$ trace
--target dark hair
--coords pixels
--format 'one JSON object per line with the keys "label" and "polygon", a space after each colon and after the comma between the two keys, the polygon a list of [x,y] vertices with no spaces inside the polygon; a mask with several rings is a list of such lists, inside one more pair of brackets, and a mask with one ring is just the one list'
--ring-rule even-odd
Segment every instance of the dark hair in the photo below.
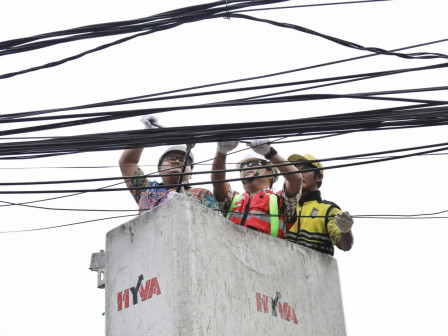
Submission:
{"label": "dark hair", "polygon": [[[320,171],[321,170],[317,169],[313,171],[315,172],[314,173],[315,177],[323,176]],[[318,188],[319,190],[322,184],[322,179],[321,177],[321,181],[317,183]],[[315,168],[317,167],[311,166],[314,168]]]}

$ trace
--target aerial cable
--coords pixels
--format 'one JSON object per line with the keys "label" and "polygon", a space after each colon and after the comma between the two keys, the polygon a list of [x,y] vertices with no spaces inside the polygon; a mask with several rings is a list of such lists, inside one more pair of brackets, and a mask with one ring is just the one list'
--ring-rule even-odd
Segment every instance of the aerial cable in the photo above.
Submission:
{"label": "aerial cable", "polygon": [[[419,67],[384,71],[331,77],[282,83],[244,87],[229,89],[195,93],[150,98],[128,101],[123,101],[117,104],[132,104],[165,100],[193,97],[197,97],[207,95],[221,94],[263,89],[306,84],[323,82],[341,80],[341,81],[329,83],[286,91],[250,97],[242,98],[239,100],[247,100],[257,98],[268,97],[268,96],[288,93],[301,91],[349,83],[355,81],[377,78],[382,76],[386,76],[416,71],[428,70],[444,68],[448,67],[448,63],[441,63],[441,64]],[[56,117],[23,118],[32,115],[64,111],[78,109],[78,107],[67,108],[27,112],[0,115],[0,123],[11,123],[42,120],[52,120]],[[94,106],[83,105],[84,108],[100,107],[99,103]],[[109,106],[113,104],[104,105],[103,106]]]}
{"label": "aerial cable", "polygon": [[[384,71],[370,74],[362,77],[358,76],[340,76],[339,78],[345,77],[349,79],[342,80],[336,81],[338,82],[327,83],[301,88],[294,89],[278,92],[243,98],[242,100],[256,99],[261,98],[269,97],[278,95],[315,89],[344,84],[351,83],[358,81],[370,79],[375,79],[380,77],[404,73],[412,71],[418,71],[423,70],[434,69],[432,65],[427,67],[423,67],[417,68],[396,70],[388,71]],[[418,101],[422,102],[425,100],[406,99],[401,101],[416,102]],[[448,67],[448,63],[443,63],[443,66],[435,65],[436,68]],[[388,92],[384,94],[393,94]]]}
{"label": "aerial cable", "polygon": [[[422,92],[440,90],[448,90],[446,86],[438,87],[387,91],[363,93],[345,94],[317,94],[295,95],[265,98],[249,99],[239,99],[221,102],[192,105],[152,108],[121,111],[113,111],[82,114],[76,114],[57,116],[52,117],[51,119],[73,119],[77,117],[84,118],[70,121],[6,130],[0,132],[0,136],[16,134],[20,134],[60,128],[77,126],[107,121],[128,118],[153,113],[151,114],[180,110],[186,110],[212,108],[241,106],[278,103],[310,101],[315,100],[348,98],[359,99],[411,102],[430,103],[435,105],[448,103],[448,101],[417,99],[390,97],[377,97],[381,94],[386,95],[401,93],[414,92]],[[46,119],[48,117],[38,117],[34,118],[29,118],[21,119],[21,121],[35,121],[42,118]]]}
{"label": "aerial cable", "polygon": [[448,55],[440,53],[421,52],[415,53],[399,53],[388,50],[383,49],[374,47],[365,47],[361,45],[327,35],[317,32],[307,28],[292,24],[279,22],[266,19],[262,19],[253,17],[248,15],[240,14],[233,14],[231,13],[229,17],[246,19],[259,22],[266,23],[284,28],[288,28],[306,33],[320,37],[341,45],[347,47],[360,50],[374,53],[380,55],[396,56],[401,58],[410,59],[448,59]]}
{"label": "aerial cable", "polygon": [[[147,114],[149,113],[153,114],[167,111],[200,109],[226,107],[281,103],[310,101],[328,99],[340,99],[345,98],[390,101],[398,101],[428,103],[434,106],[447,104],[448,101],[444,101],[387,97],[376,96],[374,92],[365,94],[364,93],[346,94],[316,94],[294,95],[266,98],[262,98],[254,100],[237,100],[229,102],[197,105],[191,105],[161,108],[154,108],[133,110],[96,113],[94,114],[100,116],[92,118],[41,125],[0,131],[0,136],[41,131],[66,127],[77,126],[113,120],[123,119]],[[432,88],[405,90],[388,91],[387,94],[403,93],[407,91],[420,92],[427,90],[445,90],[445,87]],[[33,147],[37,144],[47,143],[52,141],[52,139],[37,141],[27,143]],[[70,116],[60,116],[57,118],[70,118]],[[439,123],[443,124],[444,120],[440,119]],[[387,92],[379,92],[384,95]],[[16,144],[21,142],[10,142]],[[331,128],[331,132],[336,131]],[[181,135],[177,133],[177,138]],[[213,140],[209,140],[204,142],[210,142]],[[65,152],[69,154],[70,150]],[[59,139],[64,139],[60,136]]]}
{"label": "aerial cable", "polygon": [[[110,192],[128,190],[143,190],[149,188],[146,186],[142,187],[137,187],[111,188],[107,187],[95,189],[60,190],[32,190],[10,191],[0,190],[0,194],[34,194],[63,193],[96,192]],[[448,146],[446,146],[441,148],[428,150],[416,153],[403,154],[398,156],[384,158],[374,159],[367,161],[335,165],[324,167],[323,170],[343,168],[362,165],[382,162],[406,158],[420,155],[448,150]],[[172,188],[186,185],[189,187],[196,185],[200,185],[224,182],[232,182],[245,180],[245,178],[235,178],[231,179],[212,181],[189,182],[186,184],[169,184],[157,186],[151,186],[151,188]],[[316,170],[316,168],[307,168],[299,171],[303,172]],[[273,175],[283,175],[296,174],[296,172],[291,172],[287,173],[279,173]],[[257,176],[256,178],[262,178],[267,176]],[[278,164],[281,165],[288,165],[291,163]],[[271,167],[278,166],[274,164],[269,166]],[[322,161],[326,161],[331,159],[321,160]]]}
{"label": "aerial cable", "polygon": [[[31,229],[14,230],[0,231],[0,234],[15,233],[19,233],[46,230],[60,228],[77,225],[83,224],[112,219],[128,217],[137,217],[134,215],[124,215],[120,216],[115,216],[96,219],[78,222],[67,224],[56,225],[48,227],[42,227]],[[383,215],[352,215],[353,218],[360,219],[405,219],[409,220],[410,219],[414,220],[429,219],[444,219],[448,218],[445,216],[441,216],[437,217],[433,216],[423,217],[411,215],[401,217],[395,216],[387,217]],[[308,217],[307,215],[302,217]]]}
{"label": "aerial cable", "polygon": [[[373,152],[361,154],[355,154],[343,156],[320,159],[318,162],[335,161],[366,158],[368,159],[374,156],[397,153],[427,149],[438,147],[443,147],[445,148],[435,150],[437,153],[447,148],[448,142],[444,143],[441,143],[403,148],[390,150]],[[66,180],[41,181],[31,182],[0,182],[0,186],[13,186],[36,185],[63,184],[80,183],[97,182],[130,179],[134,178],[134,176],[118,176],[120,177],[97,178],[86,179]],[[192,171],[187,174],[192,175],[200,175],[209,174],[213,172],[238,172],[242,170],[249,170],[253,168],[243,168],[241,169],[207,170],[203,171]],[[163,174],[163,169],[161,174],[156,172],[146,174],[138,178],[157,178],[169,176],[181,176],[185,173],[177,173]],[[277,164],[272,164],[268,167],[277,167],[289,165],[288,161],[287,163]],[[242,151],[251,149],[246,147],[245,149],[232,152],[227,154],[228,156]],[[419,152],[410,156],[426,154],[426,152]],[[214,159],[210,159],[199,162],[201,163],[210,161]],[[155,186],[151,188],[164,188],[164,186],[159,187]],[[118,185],[124,183],[122,180],[121,182],[113,185]],[[322,169],[331,169],[331,167],[326,167]],[[277,142],[271,141],[271,145]],[[380,158],[382,159],[386,162],[386,158]],[[392,159],[396,159],[397,157],[391,157]],[[178,183],[174,186],[182,185]],[[402,158],[404,156],[399,156],[398,158]],[[433,151],[429,151],[428,153],[432,153]],[[195,163],[196,166],[199,163]]]}
{"label": "aerial cable", "polygon": [[[39,114],[43,114],[62,111],[68,111],[80,109],[103,107],[112,105],[131,104],[138,102],[142,99],[151,97],[188,91],[223,85],[238,83],[239,82],[255,80],[277,76],[281,75],[323,67],[350,61],[352,61],[366,58],[376,56],[376,54],[369,54],[371,55],[366,55],[329,62],[280,72],[257,76],[240,79],[221,82],[201,85],[192,87],[167,91],[139,96],[124,98],[110,101],[106,101],[97,103],[81,105],[63,108],[58,108],[9,114],[5,116],[0,116],[0,119],[10,117],[21,117]],[[395,49],[391,51],[400,51],[448,41],[448,39],[443,39]]]}
{"label": "aerial cable", "polygon": [[[104,44],[72,56],[56,61],[51,62],[43,65],[0,75],[0,79],[4,79],[39,70],[53,67],[75,60],[87,55],[128,41],[139,37],[178,26],[183,24],[211,18],[222,17],[222,15],[217,15],[222,9],[215,9],[208,13],[192,13],[196,15],[189,18],[185,18],[181,21],[169,23],[165,25],[159,23],[156,27],[146,28],[151,30],[145,31],[123,38],[117,40],[113,42]],[[0,56],[15,52],[30,51],[29,46],[26,48],[13,47],[43,37],[53,37],[59,35],[63,35],[71,30],[40,35],[36,37],[32,37],[0,42],[0,49],[6,49],[0,52]],[[62,39],[56,39],[50,40],[45,43],[40,43],[35,46],[41,48],[72,40],[88,38],[94,37],[98,37],[98,33],[91,35],[85,34],[76,38],[74,37]],[[236,5],[232,5],[232,8],[243,8],[247,6],[254,6],[267,3],[287,1],[288,0],[271,0],[269,1],[246,1],[248,5],[242,4]],[[117,31],[114,33],[107,29],[107,33],[101,33],[100,36],[104,36],[118,34],[140,31],[145,28],[140,25],[132,29],[131,27],[125,31]],[[87,30],[94,26],[75,28],[73,31]],[[191,6],[184,9],[198,8],[198,6]],[[122,23],[110,23],[109,25],[117,24],[120,25]],[[100,24],[95,27],[101,27],[105,24]],[[223,3],[215,2],[214,5]]]}
{"label": "aerial cable", "polygon": [[[222,2],[217,2],[191,6],[153,15],[148,17],[137,19],[104,23],[96,24],[43,34],[0,42],[0,49],[4,50],[0,55],[6,54],[9,49],[17,52],[28,51],[23,49],[15,50],[20,46],[30,46],[30,42],[41,41],[48,39],[48,41],[37,43],[36,49],[47,47],[72,40],[77,38],[75,34],[79,34],[79,39],[102,37],[106,35],[111,35],[140,31],[144,29],[149,29],[160,28],[166,25],[193,21],[216,14],[228,10],[228,6],[232,9],[236,9],[258,5],[281,2],[287,0],[261,1],[254,1],[246,0],[239,3],[224,7]],[[64,40],[56,37],[65,37]],[[231,1],[234,3],[238,2],[236,1]],[[35,46],[31,43],[31,47]]]}
{"label": "aerial cable", "polygon": [[392,1],[390,0],[362,0],[358,1],[336,2],[331,3],[315,4],[300,5],[292,6],[272,7],[268,8],[252,9],[244,10],[232,11],[232,13],[240,13],[245,12],[262,11],[270,10],[285,9],[292,9],[296,8],[313,7],[323,6],[340,5],[353,4],[357,4],[373,2],[377,2]]}
{"label": "aerial cable", "polygon": [[[379,48],[365,47],[358,44],[316,32],[312,30],[292,24],[282,23],[265,19],[260,19],[243,14],[232,14],[226,6],[224,9],[224,14],[228,14],[228,17],[241,18],[270,24],[285,28],[289,28],[320,37],[344,46],[360,50],[367,51],[378,54],[396,56],[411,59],[423,59],[448,58],[448,56],[440,53],[430,53],[424,52],[407,54],[399,53]],[[165,26],[161,25],[155,27],[151,27],[151,30],[137,33],[137,34],[111,42],[83,52],[73,56],[39,66],[34,67],[15,72],[0,75],[0,79],[9,78],[18,75],[60,65],[79,58],[94,52],[105,49],[111,46],[125,42],[131,39],[152,33],[157,31],[164,30],[181,25],[181,24],[219,17],[223,15],[217,15],[218,11],[213,12],[200,14],[196,13],[197,17],[193,17],[180,22],[171,22]],[[266,1],[250,1],[251,5],[240,4],[239,7],[252,6],[259,4],[266,4]],[[10,50],[14,42],[10,41],[0,42],[0,47],[6,44]],[[140,32],[143,28],[140,24],[137,28],[126,30],[126,34],[136,30]],[[50,41],[43,45],[48,46],[52,44],[61,43],[61,41]],[[275,0],[279,2],[286,0]],[[17,39],[22,41],[27,39]],[[38,47],[43,47],[40,43]],[[102,33],[103,36],[108,34]],[[88,36],[81,36],[84,38]]]}
{"label": "aerial cable", "polygon": [[5,203],[9,206],[14,206],[18,205],[30,208],[42,210],[64,211],[68,211],[87,212],[137,212],[140,210],[136,209],[92,209],[70,208],[60,208],[50,207],[36,206],[24,204],[18,204],[10,202],[4,201],[0,201],[0,203]]}
{"label": "aerial cable", "polygon": [[188,142],[204,143],[236,139],[244,140],[256,137],[261,138],[281,135],[288,136],[306,136],[338,132],[354,132],[436,126],[448,125],[448,106],[444,106],[429,108],[417,108],[411,107],[390,108],[371,111],[358,112],[319,117],[261,122],[214,125],[206,125],[157,129],[150,132],[143,130],[104,133],[91,135],[60,137],[49,140],[17,142],[12,142],[0,144],[0,159],[9,159],[28,158],[34,155],[47,156],[61,154],[111,150],[140,147],[150,147]]}
{"label": "aerial cable", "polygon": [[1,231],[0,230],[0,234],[11,233],[25,232],[38,231],[46,230],[50,229],[59,228],[77,225],[95,222],[97,221],[101,221],[120,218],[135,216],[136,215],[121,215],[119,216],[114,216],[96,219],[91,220],[83,221],[67,224],[57,225],[48,227],[44,227],[32,229],[15,230]]}

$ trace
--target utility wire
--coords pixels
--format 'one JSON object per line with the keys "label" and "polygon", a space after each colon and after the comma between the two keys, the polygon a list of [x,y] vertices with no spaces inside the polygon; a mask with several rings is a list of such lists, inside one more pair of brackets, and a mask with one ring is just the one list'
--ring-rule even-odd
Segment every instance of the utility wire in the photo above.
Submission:
{"label": "utility wire", "polygon": [[358,4],[362,4],[372,2],[377,2],[392,1],[390,0],[364,0],[362,1],[358,1],[336,2],[330,3],[316,4],[312,4],[302,5],[290,6],[274,7],[255,9],[233,11],[233,13],[251,12],[258,11],[274,10],[283,9],[287,9],[302,8],[311,7],[330,6],[337,5]]}
{"label": "utility wire", "polygon": [[[138,33],[118,40],[63,59],[42,65],[6,74],[0,75],[0,79],[4,79],[27,73],[60,65],[87,55],[130,40],[141,36],[179,26],[185,23],[189,23],[207,19],[211,19],[220,17],[231,17],[245,19],[273,25],[280,27],[292,29],[305,33],[314,35],[328,40],[346,47],[367,51],[377,54],[395,56],[410,59],[425,59],[448,58],[446,54],[425,52],[405,54],[379,48],[367,47],[317,32],[307,28],[291,24],[256,18],[243,14],[232,13],[234,9],[277,2],[281,2],[286,0],[264,1],[261,0],[257,1],[254,0],[250,1],[242,1],[238,4],[228,6],[226,2],[222,8],[212,8],[218,5],[222,5],[222,2],[208,4],[202,6],[194,6],[185,8],[181,10],[182,14],[177,17],[165,19],[170,14],[178,15],[176,11],[169,12],[165,13],[160,16],[154,16],[156,19],[154,23],[149,22],[145,24],[143,22],[149,18],[132,21],[119,22],[82,27],[67,31],[55,32],[39,36],[0,42],[0,56],[7,54],[21,52],[46,47],[60,43],[81,39],[120,34],[128,34],[132,32],[138,31]],[[54,37],[45,42],[36,42],[33,44],[25,44],[35,40],[48,37]],[[72,34],[72,32],[81,33],[79,36],[73,36],[62,38],[54,38],[56,36]],[[186,11],[190,11],[190,16],[186,15]],[[94,28],[95,32],[90,32]]]}
{"label": "utility wire", "polygon": [[[318,68],[366,58],[376,56],[376,54],[367,55],[349,58],[339,60],[305,67],[273,73],[252,77],[220,82],[173,90],[140,96],[130,97],[121,99],[90,104],[81,105],[63,108],[59,108],[16,113],[0,116],[0,118],[16,118],[55,112],[76,110],[81,109],[94,108],[117,105],[130,104],[146,101],[147,98],[176,93],[206,88],[216,86],[239,83],[240,82],[256,80],[288,74],[296,72],[304,71]],[[401,51],[429,45],[447,42],[448,39],[441,39],[443,40],[438,40],[400,48],[391,50],[394,51]]]}
{"label": "utility wire", "polygon": [[[379,77],[400,74],[417,71],[440,69],[448,67],[448,62],[439,64],[427,66],[383,71],[323,78],[265,85],[261,85],[249,87],[244,87],[195,93],[147,98],[136,99],[132,98],[126,99],[122,101],[113,101],[82,106],[84,108],[101,107],[115,105],[143,103],[167,100],[222,94],[265,89],[308,84],[324,82],[331,82],[324,84],[318,85],[286,91],[260,96],[242,98],[233,101],[254,99],[268,96],[313,89],[348,83],[355,81],[378,78]],[[68,108],[7,114],[0,116],[0,123],[11,123],[37,121],[49,120],[79,117],[87,117],[92,115],[80,114],[55,117],[29,117],[32,115],[43,114],[78,109],[82,107],[70,107]],[[33,138],[39,139],[37,136]]]}
{"label": "utility wire", "polygon": [[[377,130],[391,130],[409,128],[435,126],[442,126],[448,124],[448,104],[435,102],[430,104],[420,104],[382,109],[289,120],[277,120],[261,122],[176,127],[150,130],[138,130],[63,137],[59,137],[48,140],[42,140],[19,142],[11,142],[0,144],[0,159],[6,160],[74,154],[84,152],[112,150],[143,147],[151,147],[184,143],[200,143],[233,140],[250,140],[256,137],[260,138],[275,137],[279,135],[288,136],[311,136],[331,134],[339,132],[361,132]],[[262,100],[266,102],[286,102],[296,99],[333,99],[341,95],[300,95],[291,97],[284,97]],[[359,97],[363,98],[362,94],[355,94],[351,97]],[[139,111],[132,114],[142,114],[140,109]],[[377,93],[368,93],[372,96]]]}
{"label": "utility wire", "polygon": [[[133,215],[122,215],[120,216],[115,216],[96,219],[65,224],[51,226],[49,227],[42,227],[31,229],[14,230],[10,230],[0,231],[0,234],[17,233],[29,232],[46,230],[60,228],[89,223],[106,220],[120,218],[135,216]],[[448,216],[432,216],[410,215],[356,215],[352,215],[353,218],[360,219],[395,219],[393,220],[402,219],[410,220],[435,219],[447,219]],[[448,211],[448,209],[440,212],[436,212],[433,214],[442,213]],[[308,216],[301,216],[304,217],[310,217]]]}
{"label": "utility wire", "polygon": [[[20,190],[10,191],[0,190],[0,194],[37,194],[60,193],[100,192],[109,191],[138,190],[143,190],[148,189],[148,185],[143,187],[121,188],[110,188],[108,187],[96,189],[68,190]],[[388,161],[437,152],[448,150],[448,143],[438,144],[438,146],[443,146],[445,147],[426,150],[416,153],[404,154],[392,157],[382,158],[359,162],[335,165],[324,167],[325,170],[339,168],[355,166],[368,164]],[[191,186],[209,184],[223,182],[232,182],[244,180],[244,178],[234,178],[232,179],[227,179],[211,181],[190,182],[186,185]],[[171,184],[155,186],[151,186],[151,188],[172,188],[184,185],[174,184]],[[272,164],[270,167],[289,165],[291,163],[285,163],[283,164]],[[316,170],[318,168],[302,169],[301,172],[312,171]],[[292,173],[273,174],[278,176],[283,175],[294,174],[297,172],[290,172]],[[330,159],[320,160],[322,161],[334,160],[342,158],[332,158]],[[434,146],[420,146],[420,148],[430,148]],[[238,171],[242,169],[229,169],[228,171]],[[196,174],[202,174],[209,173],[211,172],[199,172]],[[58,182],[61,183],[70,183],[71,181]],[[54,183],[54,181],[48,181],[44,183]],[[259,176],[258,178],[264,178],[267,176]],[[10,185],[5,183],[4,183],[0,185]],[[381,153],[389,152],[391,151],[384,151]],[[398,151],[403,151],[406,149],[402,149]],[[173,176],[178,175],[174,173]],[[40,184],[37,181],[36,184]]]}

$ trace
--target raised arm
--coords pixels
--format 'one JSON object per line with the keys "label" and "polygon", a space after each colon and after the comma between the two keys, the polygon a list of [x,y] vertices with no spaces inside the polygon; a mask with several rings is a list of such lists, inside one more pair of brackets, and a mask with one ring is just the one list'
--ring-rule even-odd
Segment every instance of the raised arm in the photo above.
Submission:
{"label": "raised arm", "polygon": [[137,169],[139,168],[138,164],[142,153],[144,148],[132,148],[124,150],[119,160],[119,164],[122,175],[125,179],[126,186],[129,188],[131,183],[131,179],[125,177],[132,177]]}
{"label": "raised arm", "polygon": [[[279,166],[276,167],[283,175],[285,179],[285,188],[286,194],[290,197],[294,196],[301,190],[302,180],[302,176],[294,165],[290,164],[291,165]],[[251,140],[250,145],[255,152],[263,156],[273,164],[280,164],[289,162],[277,153],[277,152],[269,143],[269,139],[260,139],[256,140]],[[286,173],[291,173],[289,174],[284,174]]]}
{"label": "raised arm", "polygon": [[[285,190],[287,195],[291,197],[296,195],[301,189],[302,183],[302,176],[294,165],[290,164],[292,165],[280,166],[276,167],[282,174],[287,173],[291,173],[283,175],[285,179]],[[276,164],[281,164],[287,162],[283,157],[278,154],[273,154],[269,159],[271,163]],[[295,174],[292,172],[297,172]]]}
{"label": "raised arm", "polygon": [[[226,172],[224,171],[226,168],[226,158],[228,152],[234,149],[238,146],[239,141],[228,141],[224,142],[217,142],[217,150],[213,161],[212,168],[211,179],[213,183],[214,192],[216,200],[220,202],[224,201],[225,197],[230,189],[230,184],[227,182],[216,182],[214,181],[225,180],[226,176]],[[223,171],[216,171],[221,170]]]}
{"label": "raised arm", "polygon": [[[130,187],[131,183],[131,178],[125,178],[128,177],[132,177],[137,169],[139,168],[138,164],[142,153],[144,148],[131,148],[123,151],[123,152],[119,160],[119,164],[122,175],[125,179],[125,182],[128,188]],[[158,119],[153,115],[149,114],[141,117],[141,121],[146,129],[156,128],[152,123],[157,123]]]}

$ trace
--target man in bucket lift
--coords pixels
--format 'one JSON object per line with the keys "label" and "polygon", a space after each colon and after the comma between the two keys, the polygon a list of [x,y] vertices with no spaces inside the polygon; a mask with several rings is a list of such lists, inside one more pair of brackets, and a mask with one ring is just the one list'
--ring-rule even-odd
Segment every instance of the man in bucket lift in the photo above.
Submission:
{"label": "man in bucket lift", "polygon": [[334,254],[334,244],[340,249],[346,251],[350,250],[353,244],[353,236],[351,230],[354,221],[347,211],[342,212],[340,208],[333,202],[322,200],[319,188],[321,187],[323,176],[323,166],[316,158],[309,154],[302,155],[296,154],[288,156],[288,161],[294,164],[297,169],[301,171],[303,179],[302,184],[302,194],[297,207],[296,218],[294,224],[284,238],[296,243],[330,255]]}
{"label": "man in bucket lift", "polygon": [[[232,190],[228,182],[219,182],[226,179],[225,167],[227,154],[238,146],[239,141],[217,142],[217,152],[213,162],[211,179],[213,183],[215,198],[220,204],[220,208],[230,221],[236,224],[278,237],[283,238],[287,229],[285,222],[293,215],[301,194],[301,175],[293,165],[288,165],[276,167],[270,167],[271,163],[278,164],[287,162],[271,146],[268,139],[252,140],[250,144],[254,152],[259,155],[251,154],[237,164],[245,191],[242,195]],[[277,194],[272,191],[272,186],[279,176],[275,175],[279,171],[283,173],[293,173],[284,175],[285,183],[282,191]]]}
{"label": "man in bucket lift", "polygon": [[[147,211],[173,197],[181,195],[189,196],[199,200],[204,205],[214,210],[218,210],[219,206],[211,191],[201,188],[181,187],[179,194],[176,190],[176,187],[168,188],[159,186],[168,185],[173,185],[178,183],[178,175],[169,175],[170,174],[179,174],[182,170],[182,166],[186,152],[186,146],[182,145],[176,145],[167,148],[158,160],[158,169],[159,173],[167,175],[162,177],[162,183],[148,180],[138,164],[144,148],[132,148],[124,150],[119,161],[119,165],[127,186],[139,206],[139,214]],[[194,162],[193,154],[190,152],[183,178],[182,184],[187,184],[190,180]],[[157,127],[152,124],[157,123],[157,118],[153,115],[147,115],[140,118],[146,129],[152,129]],[[132,189],[134,188],[143,188],[141,189]]]}

